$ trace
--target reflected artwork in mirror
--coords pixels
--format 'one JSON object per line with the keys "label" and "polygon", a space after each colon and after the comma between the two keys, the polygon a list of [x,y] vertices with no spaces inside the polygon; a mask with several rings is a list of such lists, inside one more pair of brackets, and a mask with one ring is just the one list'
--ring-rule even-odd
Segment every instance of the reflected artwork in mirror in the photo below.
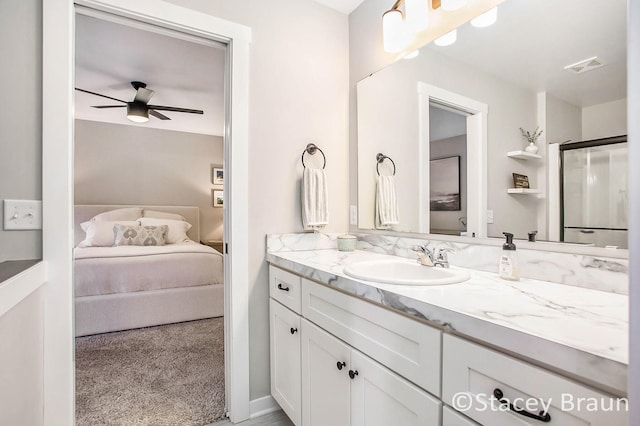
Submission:
{"label": "reflected artwork in mirror", "polygon": [[[527,239],[530,232],[536,232],[538,241],[564,241],[561,199],[560,145],[626,135],[626,2],[619,0],[608,2],[605,8],[595,0],[541,0],[534,2],[507,0],[501,4],[498,22],[488,27],[476,28],[467,23],[458,28],[457,42],[447,47],[431,44],[422,48],[417,58],[398,61],[360,81],[357,87],[358,163],[358,229],[374,229],[375,152],[383,152],[395,160],[397,171],[395,176],[399,211],[398,223],[389,230],[417,234],[441,234],[499,238],[504,231],[513,233],[516,239]],[[460,155],[460,210],[432,212],[430,206],[430,160]],[[519,128],[544,130],[536,142],[537,152],[533,155]],[[612,245],[626,249],[626,241],[591,241],[583,238],[576,243],[598,246]],[[513,175],[528,176],[529,188],[514,188]],[[451,213],[445,224],[434,218],[432,213]],[[602,205],[609,203],[612,194],[603,194]],[[457,138],[459,146],[447,145]],[[627,207],[617,201],[618,211]]]}

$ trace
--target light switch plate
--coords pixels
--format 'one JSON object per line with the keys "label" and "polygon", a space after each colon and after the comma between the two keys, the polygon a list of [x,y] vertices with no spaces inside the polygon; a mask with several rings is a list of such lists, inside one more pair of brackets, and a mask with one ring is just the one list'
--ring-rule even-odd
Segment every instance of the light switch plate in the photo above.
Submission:
{"label": "light switch plate", "polygon": [[494,222],[494,211],[492,210],[487,210],[487,223],[489,224],[493,224]]}
{"label": "light switch plate", "polygon": [[350,208],[350,225],[357,225],[357,206],[351,205]]}
{"label": "light switch plate", "polygon": [[3,230],[38,230],[42,229],[42,201],[38,200],[4,200],[4,211]]}

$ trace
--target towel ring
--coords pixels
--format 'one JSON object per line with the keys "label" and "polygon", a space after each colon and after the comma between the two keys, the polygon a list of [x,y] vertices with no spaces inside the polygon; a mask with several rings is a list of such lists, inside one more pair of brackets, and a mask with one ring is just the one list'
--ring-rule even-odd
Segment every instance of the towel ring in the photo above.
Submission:
{"label": "towel ring", "polygon": [[379,168],[379,164],[380,164],[386,159],[387,159],[392,162],[393,168],[393,174],[395,177],[396,171],[396,167],[394,161],[389,157],[379,152],[376,156],[377,165],[376,163],[376,170],[379,177],[380,175]]}
{"label": "towel ring", "polygon": [[303,168],[307,168],[304,162],[304,156],[306,152],[310,155],[315,155],[318,150],[322,155],[323,157],[323,164],[322,169],[325,169],[326,165],[326,157],[323,151],[313,143],[309,143],[303,152],[301,157]]}

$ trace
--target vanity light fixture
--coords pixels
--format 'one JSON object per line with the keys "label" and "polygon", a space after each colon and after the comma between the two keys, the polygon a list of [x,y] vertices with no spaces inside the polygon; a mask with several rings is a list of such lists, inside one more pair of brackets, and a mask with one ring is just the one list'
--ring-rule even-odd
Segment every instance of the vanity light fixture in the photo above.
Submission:
{"label": "vanity light fixture", "polygon": [[138,123],[143,123],[149,121],[149,114],[147,105],[141,102],[137,102],[127,102],[127,118],[131,121]]}
{"label": "vanity light fixture", "polygon": [[383,32],[383,43],[385,52],[395,53],[401,51],[404,45],[404,39],[403,35],[404,29],[404,17],[401,11],[396,8],[392,8],[392,9],[384,13],[382,18]]}
{"label": "vanity light fixture", "polygon": [[454,11],[459,9],[466,5],[467,1],[468,0],[441,0],[441,8],[446,11]]}
{"label": "vanity light fixture", "polygon": [[442,47],[451,45],[455,43],[457,39],[457,30],[455,29],[450,32],[434,40],[434,44],[438,46],[442,46]]}
{"label": "vanity light fixture", "polygon": [[405,10],[406,22],[411,31],[418,32],[427,29],[429,22],[429,0],[404,0]]}
{"label": "vanity light fixture", "polygon": [[471,25],[475,27],[480,28],[487,27],[493,24],[497,21],[497,6],[478,16],[470,21]]}

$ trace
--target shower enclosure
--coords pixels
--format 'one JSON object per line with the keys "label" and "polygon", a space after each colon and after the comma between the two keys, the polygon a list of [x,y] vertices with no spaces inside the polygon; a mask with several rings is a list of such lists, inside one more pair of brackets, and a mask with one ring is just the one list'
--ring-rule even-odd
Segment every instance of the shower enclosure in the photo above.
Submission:
{"label": "shower enclosure", "polygon": [[562,207],[561,218],[561,241],[594,245],[599,247],[614,246],[627,249],[628,207],[627,163],[628,157],[627,136],[617,137],[560,145],[561,167],[561,203]]}

